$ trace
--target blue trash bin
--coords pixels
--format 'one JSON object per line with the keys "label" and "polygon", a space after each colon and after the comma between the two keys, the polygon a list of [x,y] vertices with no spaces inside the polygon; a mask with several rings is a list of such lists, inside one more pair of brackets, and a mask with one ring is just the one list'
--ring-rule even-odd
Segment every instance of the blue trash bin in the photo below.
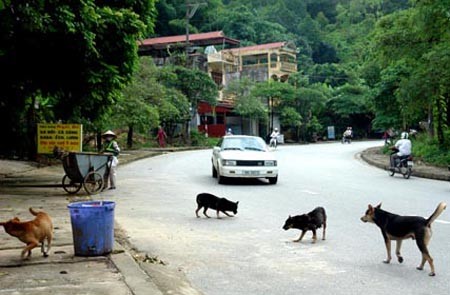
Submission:
{"label": "blue trash bin", "polygon": [[70,203],[68,206],[70,212],[74,245],[75,256],[96,256],[108,254],[113,250],[114,238],[114,213],[115,203],[111,201],[90,201],[88,202],[82,202]]}

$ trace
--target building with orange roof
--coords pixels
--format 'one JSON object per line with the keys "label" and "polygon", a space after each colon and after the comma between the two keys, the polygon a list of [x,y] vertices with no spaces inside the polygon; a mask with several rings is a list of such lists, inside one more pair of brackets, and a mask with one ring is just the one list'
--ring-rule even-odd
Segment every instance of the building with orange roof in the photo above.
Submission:
{"label": "building with orange roof", "polygon": [[[240,41],[228,37],[221,31],[212,32],[189,35],[189,56],[192,67],[207,71],[218,86],[219,90],[219,101],[217,107],[213,108],[205,102],[200,102],[198,107],[196,124],[199,130],[205,132],[211,136],[223,136],[227,128],[232,128],[235,134],[261,135],[259,123],[239,116],[233,113],[234,98],[224,96],[222,91],[231,81],[245,77],[257,82],[264,82],[270,79],[285,82],[291,73],[297,72],[296,47],[292,42],[278,42],[242,47],[237,47]],[[162,66],[170,62],[172,54],[177,51],[184,51],[186,46],[186,35],[151,38],[141,41],[139,45],[139,54],[152,56],[157,65]],[[277,118],[274,126],[280,126]]]}

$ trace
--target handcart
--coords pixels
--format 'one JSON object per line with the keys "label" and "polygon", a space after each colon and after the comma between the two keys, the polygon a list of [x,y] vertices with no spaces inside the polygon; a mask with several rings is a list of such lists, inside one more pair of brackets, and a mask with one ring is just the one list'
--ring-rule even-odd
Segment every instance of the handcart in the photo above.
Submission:
{"label": "handcart", "polygon": [[80,152],[71,152],[62,157],[63,166],[65,173],[66,173],[62,179],[62,186],[65,191],[70,194],[75,194],[81,189],[82,185],[88,194],[95,194],[101,191],[104,185],[104,179],[108,176],[111,164],[113,158],[112,154],[103,154]]}

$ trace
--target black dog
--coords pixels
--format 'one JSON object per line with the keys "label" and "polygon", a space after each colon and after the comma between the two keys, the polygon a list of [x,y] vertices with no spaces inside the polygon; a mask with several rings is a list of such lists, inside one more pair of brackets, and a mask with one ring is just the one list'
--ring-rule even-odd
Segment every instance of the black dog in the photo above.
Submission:
{"label": "black dog", "polygon": [[430,276],[435,276],[435,271],[433,261],[428,251],[427,246],[432,236],[431,226],[432,222],[445,210],[446,204],[441,202],[431,216],[427,219],[417,216],[401,216],[385,211],[381,209],[381,203],[374,207],[369,204],[368,209],[363,217],[361,217],[361,221],[375,223],[381,230],[385,242],[387,253],[387,259],[383,262],[390,263],[391,259],[391,240],[396,240],[396,253],[399,263],[404,262],[400,252],[402,241],[409,238],[415,239],[418,247],[422,254],[422,259],[421,264],[416,268],[419,270],[423,270],[425,262],[429,263],[431,269]]}
{"label": "black dog", "polygon": [[293,217],[289,216],[284,225],[282,229],[287,230],[293,228],[297,229],[302,230],[300,237],[293,242],[297,242],[301,241],[307,231],[310,230],[313,232],[313,243],[317,241],[316,229],[321,228],[323,225],[323,230],[322,239],[325,240],[326,230],[326,222],[327,218],[325,210],[323,207],[317,207],[312,211],[306,214],[295,216]]}
{"label": "black dog", "polygon": [[209,208],[213,209],[217,211],[217,217],[219,220],[219,212],[223,213],[229,217],[233,217],[225,211],[230,211],[237,215],[238,202],[232,202],[224,198],[220,198],[214,195],[207,193],[198,194],[196,199],[198,206],[197,210],[195,212],[198,219],[199,217],[198,212],[203,206],[204,208],[203,214],[207,217],[210,218],[206,213]]}

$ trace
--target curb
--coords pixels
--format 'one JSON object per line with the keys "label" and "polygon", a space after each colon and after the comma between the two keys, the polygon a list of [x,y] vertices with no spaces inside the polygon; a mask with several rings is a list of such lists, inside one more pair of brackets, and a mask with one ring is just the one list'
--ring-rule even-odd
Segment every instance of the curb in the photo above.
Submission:
{"label": "curb", "polygon": [[127,251],[116,241],[114,247],[116,253],[109,256],[111,261],[119,271],[122,275],[125,282],[134,295],[148,295],[146,294],[162,295],[162,293],[154,283],[151,278],[133,258],[129,252]]}
{"label": "curb", "polygon": [[379,162],[373,160],[369,157],[366,155],[368,154],[370,150],[374,149],[375,148],[370,148],[365,150],[360,153],[362,159],[369,164],[378,168],[385,170],[387,170],[387,166]]}

